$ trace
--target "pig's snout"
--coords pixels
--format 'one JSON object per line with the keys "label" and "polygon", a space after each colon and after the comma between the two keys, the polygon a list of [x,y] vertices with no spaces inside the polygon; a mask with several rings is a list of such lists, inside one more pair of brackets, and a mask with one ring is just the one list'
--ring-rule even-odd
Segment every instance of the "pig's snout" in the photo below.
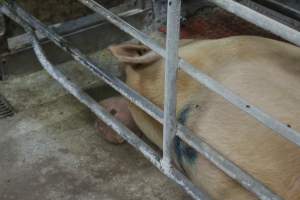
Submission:
{"label": "pig's snout", "polygon": [[[111,97],[100,102],[100,105],[104,107],[107,111],[117,119],[122,122],[125,126],[138,135],[141,135],[141,133],[137,127],[134,121],[128,108],[128,104],[127,100],[121,97]],[[120,144],[124,143],[124,139],[120,136],[111,128],[105,124],[102,120],[98,119],[97,119],[95,123],[96,128],[97,130],[104,139],[109,142],[115,144]]]}

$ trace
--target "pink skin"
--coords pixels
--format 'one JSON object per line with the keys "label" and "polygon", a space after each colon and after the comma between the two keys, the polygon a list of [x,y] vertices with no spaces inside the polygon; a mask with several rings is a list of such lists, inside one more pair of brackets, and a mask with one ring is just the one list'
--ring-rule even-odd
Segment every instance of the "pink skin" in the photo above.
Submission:
{"label": "pink skin", "polygon": [[[141,135],[141,132],[136,125],[134,121],[128,108],[128,104],[127,100],[122,97],[111,97],[100,102],[100,106],[101,105],[117,119],[120,121],[128,128],[139,136]],[[120,136],[112,129],[105,124],[102,120],[98,119],[96,119],[96,121],[95,125],[97,130],[104,139],[109,142],[115,144],[120,144],[124,143],[124,139]]]}

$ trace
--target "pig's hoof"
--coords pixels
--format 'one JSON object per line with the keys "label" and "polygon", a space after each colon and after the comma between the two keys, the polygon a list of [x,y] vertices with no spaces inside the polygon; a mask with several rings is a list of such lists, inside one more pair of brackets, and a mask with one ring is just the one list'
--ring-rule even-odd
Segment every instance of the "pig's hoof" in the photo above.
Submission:
{"label": "pig's hoof", "polygon": [[[127,100],[122,97],[111,97],[100,102],[100,106],[101,105],[112,115],[117,119],[123,123],[126,127],[135,132],[136,132],[140,133],[132,117],[128,108],[128,104]],[[102,120],[98,119],[97,118],[95,125],[97,130],[104,139],[111,143],[116,144],[120,144],[124,143],[124,139],[120,136],[112,129],[105,124]]]}

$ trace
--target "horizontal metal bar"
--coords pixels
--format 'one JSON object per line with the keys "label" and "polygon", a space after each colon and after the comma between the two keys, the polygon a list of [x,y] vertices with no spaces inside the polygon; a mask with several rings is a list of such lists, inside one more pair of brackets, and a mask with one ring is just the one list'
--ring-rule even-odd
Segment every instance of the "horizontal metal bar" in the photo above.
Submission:
{"label": "horizontal metal bar", "polygon": [[250,8],[255,11],[271,18],[294,29],[299,31],[300,29],[300,22],[296,19],[298,18],[289,16],[282,12],[280,12],[276,9],[271,6],[266,6],[262,0],[239,0],[239,3],[246,6],[246,7]]}
{"label": "horizontal metal bar", "polygon": [[[82,58],[80,51],[71,47],[60,37],[56,35],[53,31],[48,29],[36,19],[29,15],[19,7],[15,4],[11,9],[9,5],[5,5],[2,9],[5,14],[13,19],[18,23],[22,24],[21,18],[27,22],[32,26],[47,36],[47,37],[64,50],[68,52],[77,60],[89,69],[95,74],[122,94],[131,101],[137,105],[142,109],[161,123],[163,122],[163,114],[161,110],[152,103],[145,98],[140,96],[134,91],[129,88],[122,82],[106,73],[101,69],[97,68],[91,61],[84,56]],[[256,182],[260,184],[255,178],[250,175],[242,176],[235,176],[232,174],[236,174],[235,169],[228,166],[216,159],[215,160],[210,157],[211,153],[212,152],[217,155],[224,160],[226,160],[231,163],[231,165],[237,166],[212,148],[211,148],[206,151],[204,148],[204,156],[213,163],[218,166],[219,165],[226,169],[225,173],[235,180],[241,183],[244,187],[250,191],[254,192],[260,199],[281,199],[269,191],[267,187],[263,185],[263,183],[261,187],[248,187],[244,183],[252,182]],[[200,144],[194,143],[190,145],[196,149],[202,148]],[[185,134],[190,137],[194,137],[189,131],[185,131],[180,134]],[[206,149],[210,146],[203,140],[202,142],[206,144]],[[189,143],[191,142],[187,141],[183,138],[185,142]],[[179,128],[179,131],[184,129]],[[266,190],[268,192],[263,192]]]}
{"label": "horizontal metal bar", "polygon": [[182,139],[189,145],[199,152],[205,157],[213,163],[230,177],[237,181],[245,188],[249,191],[251,191],[256,194],[259,199],[264,200],[278,200],[282,199],[278,195],[274,193],[262,183],[258,181],[250,174],[245,171],[229,160],[215,149],[206,143],[204,139],[194,135],[190,130],[183,126],[179,124],[178,126],[177,135]]}
{"label": "horizontal metal bar", "polygon": [[[97,14],[90,14],[90,15],[78,18],[79,19],[72,20],[62,23],[56,24],[49,26],[50,30],[52,28],[55,32],[61,35],[65,35],[71,33],[76,32],[80,30],[88,28],[93,27],[96,25],[98,25],[103,22],[104,18],[100,16]],[[25,33],[20,35],[13,37],[7,39],[8,45],[9,50],[14,51],[21,49],[22,49],[31,45],[30,36],[28,33]],[[112,12],[115,12],[118,16],[122,17],[126,17],[138,14],[139,13],[141,13],[145,10],[139,9],[137,9],[125,10],[124,5],[120,7],[115,7]],[[36,34],[39,40],[45,42],[46,36],[45,36],[37,31],[36,30]]]}
{"label": "horizontal metal bar", "polygon": [[93,0],[77,0],[102,16],[110,22],[122,30],[138,40],[144,44],[149,47],[157,53],[162,56],[165,57],[165,53],[164,49],[163,49],[147,35],[145,33],[141,32],[131,25],[127,23],[119,17],[115,15],[105,8],[95,1]]}
{"label": "horizontal metal bar", "polygon": [[250,104],[219,83],[204,73],[195,68],[184,60],[180,60],[180,66],[182,70],[183,70],[192,77],[216,93],[220,95],[228,101],[240,109],[252,116],[257,120],[281,135],[299,146],[300,146],[300,133],[295,130],[291,128],[287,125],[273,118],[256,107]]}
{"label": "horizontal metal bar", "polygon": [[27,26],[27,31],[31,32],[33,48],[39,60],[46,71],[68,91],[82,103],[88,107],[96,116],[102,119],[108,126],[112,128],[130,144],[143,154],[149,161],[163,173],[185,189],[187,193],[191,195],[194,198],[201,200],[209,200],[206,194],[202,192],[197,188],[185,177],[177,170],[173,168],[171,170],[161,165],[160,161],[160,157],[158,153],[154,151],[151,147],[138,137],[131,131],[125,126],[111,115],[92,98],[88,95],[78,86],[71,81],[66,77],[56,68],[48,61],[41,47],[35,34],[31,28]]}
{"label": "horizontal metal bar", "polygon": [[300,46],[300,32],[271,18],[260,13],[237,2],[233,0],[209,0],[218,6],[252,23],[281,37],[286,40],[296,44]]}
{"label": "horizontal metal bar", "polygon": [[[118,28],[106,21],[102,21],[102,23],[98,23],[78,30],[77,31],[61,35],[65,39],[69,41],[73,45],[80,48],[81,52],[86,54],[90,54],[105,48],[109,45],[113,43],[120,43],[126,41],[131,38],[127,34],[120,30]],[[0,70],[3,69],[5,73],[9,76],[20,75],[24,75],[32,73],[42,69],[31,47],[27,47],[25,48],[19,49],[16,51],[10,51],[10,52],[1,54],[0,58],[5,59],[6,63],[1,68],[1,61],[0,64]],[[55,44],[48,40],[44,40],[40,43],[49,56],[49,60],[53,61],[53,64],[57,65],[70,60],[73,59],[69,54],[61,51]],[[136,9],[134,10],[130,10],[127,16],[123,16],[123,19],[129,23],[139,28],[144,28],[144,20],[149,12],[149,10],[142,10]],[[108,31],[111,34],[107,34]],[[101,38],[101,40],[97,39]]]}

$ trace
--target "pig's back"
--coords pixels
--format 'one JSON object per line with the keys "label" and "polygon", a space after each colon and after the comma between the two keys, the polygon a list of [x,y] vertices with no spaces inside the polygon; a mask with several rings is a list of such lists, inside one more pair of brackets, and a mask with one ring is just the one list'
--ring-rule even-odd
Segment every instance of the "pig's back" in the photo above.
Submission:
{"label": "pig's back", "polygon": [[[296,130],[300,131],[300,50],[292,45],[270,40],[254,37],[235,37],[226,39],[198,42],[180,49],[181,56],[226,86],[249,102],[282,122],[287,124]],[[238,109],[219,96],[201,87],[200,92],[205,95],[196,95],[194,101],[200,100],[200,109],[191,112],[187,124],[193,131],[241,167],[249,172],[286,199],[300,199],[300,192],[296,190],[300,183],[300,148],[279,136],[271,130],[267,128],[251,117]]]}

